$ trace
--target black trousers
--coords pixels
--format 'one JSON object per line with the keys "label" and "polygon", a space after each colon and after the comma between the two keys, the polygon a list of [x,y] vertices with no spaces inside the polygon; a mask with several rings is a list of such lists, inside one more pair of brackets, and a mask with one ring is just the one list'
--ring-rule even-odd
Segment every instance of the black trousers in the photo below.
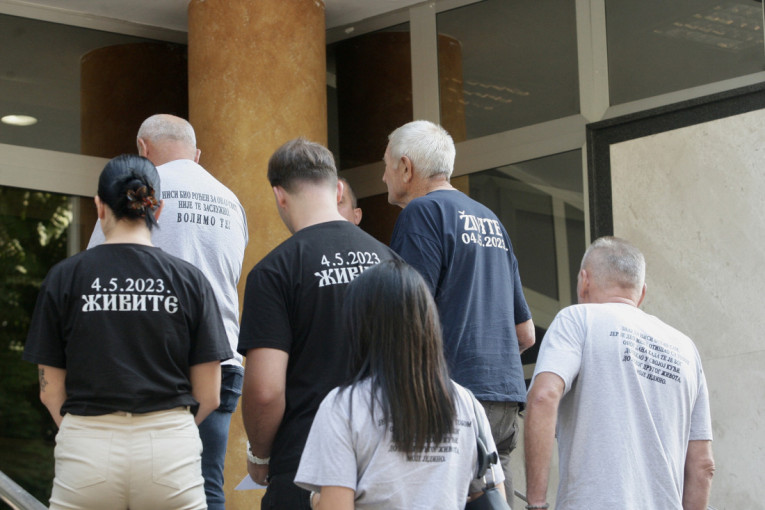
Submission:
{"label": "black trousers", "polygon": [[301,488],[294,484],[294,480],[296,473],[292,473],[276,475],[270,478],[268,487],[265,495],[262,500],[261,505],[261,510],[311,510],[310,503],[310,492]]}

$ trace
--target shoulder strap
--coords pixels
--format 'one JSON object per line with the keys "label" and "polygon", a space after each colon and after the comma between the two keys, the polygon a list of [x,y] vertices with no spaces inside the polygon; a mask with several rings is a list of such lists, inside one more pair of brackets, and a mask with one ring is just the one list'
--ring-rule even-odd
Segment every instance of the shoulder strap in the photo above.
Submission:
{"label": "shoulder strap", "polygon": [[480,404],[472,393],[468,389],[473,405],[475,422],[476,426],[477,446],[477,474],[476,478],[482,478],[490,466],[498,461],[498,455],[496,451],[489,452],[483,425],[483,421],[480,414],[479,409]]}

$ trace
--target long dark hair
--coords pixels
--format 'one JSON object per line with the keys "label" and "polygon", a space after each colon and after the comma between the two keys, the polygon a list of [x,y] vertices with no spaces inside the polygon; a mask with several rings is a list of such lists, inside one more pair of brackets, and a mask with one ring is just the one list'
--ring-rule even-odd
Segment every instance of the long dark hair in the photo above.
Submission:
{"label": "long dark hair", "polygon": [[350,284],[345,298],[344,315],[346,329],[351,345],[350,367],[353,378],[350,384],[351,390],[361,381],[369,378],[372,388],[370,411],[374,417],[375,402],[382,409],[384,421],[392,428],[393,441],[399,451],[411,453],[421,451],[430,443],[436,444],[444,442],[449,434],[453,433],[456,414],[453,389],[443,353],[441,328],[436,306],[425,282],[416,270],[402,261],[390,260],[367,270]]}
{"label": "long dark hair", "polygon": [[160,178],[155,166],[146,158],[136,155],[125,154],[110,160],[100,174],[98,186],[98,195],[102,202],[108,206],[118,220],[125,218],[132,219],[143,218],[150,231],[156,225],[155,212],[159,206],[160,186]]}

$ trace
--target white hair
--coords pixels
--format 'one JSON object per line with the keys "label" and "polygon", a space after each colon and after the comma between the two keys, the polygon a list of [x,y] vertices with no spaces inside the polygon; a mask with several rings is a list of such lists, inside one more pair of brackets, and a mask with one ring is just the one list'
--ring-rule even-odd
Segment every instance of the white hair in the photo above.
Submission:
{"label": "white hair", "polygon": [[405,124],[393,131],[389,136],[389,146],[390,156],[393,161],[397,161],[403,156],[407,156],[422,177],[429,178],[438,175],[443,175],[448,179],[453,171],[456,152],[453,140],[449,133],[440,126],[429,121],[419,120]]}
{"label": "white hair", "polygon": [[646,269],[644,256],[639,249],[627,241],[617,237],[606,236],[596,239],[587,249],[582,260],[582,269],[587,269],[599,286],[617,285],[622,288],[641,291],[645,282],[645,273]]}
{"label": "white hair", "polygon": [[156,143],[169,140],[182,142],[192,148],[196,148],[196,141],[194,129],[189,122],[182,118],[166,114],[156,114],[146,119],[141,125],[138,132],[137,137],[143,139]]}

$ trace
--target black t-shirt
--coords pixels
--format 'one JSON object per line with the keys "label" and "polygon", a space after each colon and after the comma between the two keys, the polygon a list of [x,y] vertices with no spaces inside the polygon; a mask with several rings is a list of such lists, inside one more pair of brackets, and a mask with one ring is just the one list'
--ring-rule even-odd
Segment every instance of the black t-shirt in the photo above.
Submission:
{"label": "black t-shirt", "polygon": [[347,221],[332,221],[311,226],[300,230],[270,253],[252,269],[247,278],[238,349],[244,355],[252,348],[275,348],[289,353],[286,382],[286,405],[284,417],[273,443],[269,471],[271,475],[296,471],[305,442],[318,406],[329,391],[347,380],[348,344],[342,337],[341,310],[347,284],[366,269],[382,261],[398,257],[386,246]]}
{"label": "black t-shirt", "polygon": [[66,259],[51,269],[42,285],[34,312],[23,357],[30,362],[66,369],[66,400],[60,412],[81,415],[100,415],[118,411],[142,413],[187,406],[195,410],[198,404],[192,396],[188,370],[191,365],[230,358],[232,354],[210,284],[198,268],[155,247],[132,244],[105,244]]}

